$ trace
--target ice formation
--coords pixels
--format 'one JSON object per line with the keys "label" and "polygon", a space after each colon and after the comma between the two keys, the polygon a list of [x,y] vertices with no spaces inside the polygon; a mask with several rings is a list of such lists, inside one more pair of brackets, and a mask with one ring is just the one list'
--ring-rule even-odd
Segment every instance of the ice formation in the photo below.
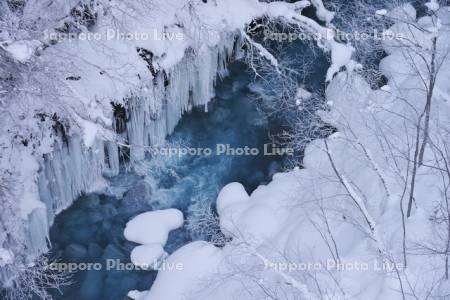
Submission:
{"label": "ice formation", "polygon": [[[101,5],[110,8],[109,12],[97,20],[99,33],[107,34],[108,25],[116,18],[120,18],[137,32],[160,32],[171,31],[184,33],[184,40],[122,40],[118,38],[107,40],[73,40],[63,39],[41,51],[39,61],[34,56],[38,43],[31,43],[35,46],[32,50],[28,41],[10,42],[6,52],[21,62],[38,63],[60,78],[54,78],[54,85],[43,86],[42,94],[49,99],[38,101],[26,91],[20,95],[31,108],[20,117],[25,120],[19,128],[7,124],[8,120],[2,120],[11,135],[2,135],[2,145],[8,145],[11,139],[21,151],[9,147],[4,151],[10,155],[2,156],[2,165],[11,169],[27,190],[18,192],[13,196],[23,200],[18,203],[21,212],[6,215],[4,220],[23,233],[23,238],[18,233],[16,242],[0,240],[0,244],[16,253],[22,246],[27,249],[19,261],[9,260],[1,274],[3,283],[21,264],[50,249],[47,240],[48,230],[56,214],[68,207],[81,194],[101,189],[106,186],[105,178],[118,174],[120,145],[129,149],[130,160],[138,161],[144,157],[144,148],[163,143],[167,135],[171,133],[183,114],[195,106],[205,106],[214,96],[214,86],[217,76],[225,74],[227,62],[241,50],[237,30],[251,20],[251,15],[245,15],[230,26],[207,24],[210,19],[201,24],[191,22],[191,13],[205,14],[209,12],[224,13],[212,4],[196,3],[194,10],[190,10],[178,1],[159,1],[158,6],[167,10],[169,14],[159,15],[142,4],[131,4],[124,10],[124,4],[106,2]],[[134,17],[124,13],[133,9],[147,12]],[[110,102],[124,111],[120,117],[115,116]],[[21,113],[17,103],[10,102],[10,111]],[[30,75],[39,80],[50,80],[38,73]],[[25,162],[22,167],[11,164],[16,160]],[[72,57],[68,66],[65,62],[67,57]],[[61,8],[55,1],[55,11]],[[203,28],[214,30],[214,35]],[[148,56],[153,56],[153,61],[147,60]],[[117,56],[114,61],[109,56]],[[49,106],[46,100],[53,101]],[[16,133],[15,141],[11,137]],[[147,57],[141,55],[143,50]],[[29,85],[34,83],[30,78]]]}

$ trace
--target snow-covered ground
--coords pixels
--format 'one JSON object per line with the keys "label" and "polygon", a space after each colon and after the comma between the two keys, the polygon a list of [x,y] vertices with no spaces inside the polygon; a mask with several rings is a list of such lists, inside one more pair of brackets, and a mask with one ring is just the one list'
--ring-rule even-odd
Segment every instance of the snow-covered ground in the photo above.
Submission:
{"label": "snow-covered ground", "polygon": [[[231,183],[223,188],[217,200],[221,231],[232,240],[221,249],[207,242],[194,242],[183,247],[168,257],[167,261],[184,264],[183,271],[160,270],[150,291],[130,294],[135,299],[401,299],[447,299],[450,289],[448,278],[449,173],[448,154],[450,123],[449,107],[450,51],[450,7],[438,7],[435,0],[427,4],[431,14],[417,19],[415,9],[409,4],[393,11],[377,12],[381,16],[389,16],[397,22],[390,28],[391,32],[403,34],[399,40],[383,42],[388,55],[380,62],[380,69],[387,78],[387,84],[379,89],[372,89],[367,81],[357,74],[340,73],[331,80],[326,92],[329,110],[320,112],[322,119],[335,127],[338,131],[326,139],[316,141],[309,145],[305,155],[304,168],[274,175],[272,183],[257,188],[250,196],[239,183]],[[424,130],[427,125],[429,131],[422,158],[419,145],[425,135]],[[427,99],[432,103],[428,126],[424,121]]]}

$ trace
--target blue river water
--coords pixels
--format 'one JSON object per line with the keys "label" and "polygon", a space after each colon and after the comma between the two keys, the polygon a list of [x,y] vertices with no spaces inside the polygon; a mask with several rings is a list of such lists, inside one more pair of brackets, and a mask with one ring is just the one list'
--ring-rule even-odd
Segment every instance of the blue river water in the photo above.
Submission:
{"label": "blue river water", "polygon": [[[231,66],[230,75],[219,83],[216,90],[216,98],[211,103],[207,114],[202,107],[183,117],[175,131],[168,139],[168,147],[211,148],[212,155],[163,156],[150,157],[132,171],[123,166],[123,171],[109,182],[110,188],[102,193],[82,196],[69,208],[57,216],[50,233],[52,248],[51,255],[62,262],[102,263],[102,270],[77,271],[73,276],[73,285],[62,289],[62,294],[55,292],[55,299],[89,299],[104,300],[124,299],[127,292],[134,289],[141,290],[148,290],[156,275],[156,271],[116,270],[106,270],[106,259],[119,259],[124,263],[130,262],[129,256],[132,249],[136,245],[124,239],[123,232],[126,222],[135,215],[145,211],[172,207],[180,209],[185,214],[186,226],[171,233],[165,249],[169,254],[189,241],[197,239],[208,239],[207,233],[192,228],[202,228],[195,224],[205,213],[214,209],[214,203],[221,188],[227,183],[237,181],[243,183],[248,192],[269,181],[273,173],[280,170],[280,156],[264,155],[264,144],[270,143],[268,121],[264,114],[259,111],[254,96],[248,87],[252,77],[241,63],[236,63]],[[259,155],[231,155],[232,153],[217,154],[217,147],[224,147],[228,144],[233,148],[246,147],[258,149]]]}

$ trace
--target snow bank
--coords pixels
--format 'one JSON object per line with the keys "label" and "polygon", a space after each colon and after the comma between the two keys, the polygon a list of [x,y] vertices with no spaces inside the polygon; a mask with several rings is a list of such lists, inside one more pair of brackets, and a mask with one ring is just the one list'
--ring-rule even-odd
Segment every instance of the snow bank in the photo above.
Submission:
{"label": "snow bank", "polygon": [[[408,121],[416,119],[418,111],[422,111],[426,95],[420,88],[427,67],[419,63],[420,57],[404,55],[405,48],[385,46],[389,54],[381,63],[380,69],[388,79],[388,83],[383,89],[375,90],[358,74],[334,73],[326,91],[326,101],[334,103],[329,111],[319,112],[322,119],[337,128],[338,132],[325,139],[313,141],[305,151],[304,168],[281,174],[276,174],[268,185],[259,187],[249,196],[238,182],[224,186],[217,199],[217,207],[223,233],[233,239],[220,250],[211,245],[198,242],[189,244],[170,256],[168,260],[199,264],[198,271],[160,272],[152,288],[142,299],[210,299],[212,294],[215,299],[369,299],[404,299],[430,297],[430,292],[438,298],[449,291],[446,279],[436,286],[436,278],[443,278],[446,268],[446,255],[431,254],[430,247],[446,247],[447,223],[433,222],[436,212],[436,203],[445,203],[441,173],[437,171],[432,151],[426,150],[423,158],[432,168],[420,167],[415,183],[414,204],[410,218],[405,219],[406,229],[404,243],[408,249],[406,267],[403,260],[403,229],[400,205],[406,206],[404,175],[410,172],[411,162],[406,154],[411,154],[411,141],[416,133],[416,127]],[[438,135],[449,131],[450,110],[444,96],[449,93],[450,59],[444,57],[442,68],[436,80],[436,93],[433,98],[432,119],[440,121],[430,126],[437,143],[448,143],[448,137]],[[426,24],[426,19],[417,20],[412,6],[407,5],[388,14],[415,24]],[[447,23],[439,29],[438,53],[448,53],[450,37]],[[427,32],[428,36],[415,36],[427,55],[428,41],[435,33]],[[337,51],[336,64],[347,63],[349,58],[346,48],[341,54]],[[399,23],[392,28],[406,34],[412,34]],[[448,19],[448,8],[441,7],[437,13]],[[414,282],[414,286],[405,286],[405,282]],[[405,298],[400,291],[404,288]]]}

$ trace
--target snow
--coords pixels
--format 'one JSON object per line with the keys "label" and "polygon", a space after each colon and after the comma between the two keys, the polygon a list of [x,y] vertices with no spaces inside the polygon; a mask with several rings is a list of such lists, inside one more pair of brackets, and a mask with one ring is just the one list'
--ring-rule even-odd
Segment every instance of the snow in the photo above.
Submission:
{"label": "snow", "polygon": [[182,226],[184,221],[182,212],[176,209],[167,209],[163,210],[159,210],[146,212],[138,215],[131,219],[126,225],[124,233],[125,238],[130,241],[141,244],[159,244],[163,246],[166,244],[169,232]]}
{"label": "snow", "polygon": [[170,270],[165,270],[159,271],[150,291],[138,299],[143,300],[159,299],[184,300],[193,295],[195,299],[209,299],[216,298],[218,291],[209,294],[200,290],[196,290],[199,283],[206,283],[211,275],[216,273],[219,270],[220,264],[224,258],[220,249],[206,242],[200,241],[196,241],[182,247],[176,251],[166,260],[166,264],[171,265],[179,265],[180,269]]}
{"label": "snow", "polygon": [[[183,226],[184,220],[182,212],[176,209],[166,209],[164,210],[159,210],[146,212],[138,215],[131,219],[126,225],[124,232],[124,235],[127,240],[143,245],[136,246],[131,252],[130,257],[133,264],[144,270],[148,270],[157,269],[161,264],[165,263],[164,259],[167,257],[167,253],[164,251],[164,247],[167,241],[169,232]],[[142,294],[132,294],[137,297]]]}
{"label": "snow", "polygon": [[131,299],[137,300],[142,299],[144,298],[147,293],[147,291],[142,292],[142,291],[133,290],[129,292],[128,292],[127,296]]}
{"label": "snow", "polygon": [[25,40],[19,40],[21,41],[16,41],[11,43],[6,46],[1,46],[8,52],[9,52],[12,57],[22,63],[26,63],[27,61],[31,59],[31,58],[35,52],[36,48],[42,44],[38,41],[34,40],[29,41]]}
{"label": "snow", "polygon": [[416,18],[416,11],[414,7],[409,3],[407,3],[395,8],[388,12],[387,16],[393,20],[394,22],[399,21],[408,21],[415,20]]}
{"label": "snow", "polygon": [[425,5],[429,10],[434,12],[439,10],[440,6],[437,0],[432,0],[429,2],[425,3]]}
{"label": "snow", "polygon": [[340,68],[344,66],[348,66],[352,62],[351,58],[354,51],[354,48],[350,45],[343,44],[335,42],[331,43],[331,57],[332,63],[327,72],[326,79],[328,82],[331,81],[334,75],[339,72]]}
{"label": "snow", "polygon": [[9,250],[2,248],[0,248],[0,267],[3,267],[7,265],[12,263],[14,260],[14,254]]}
{"label": "snow", "polygon": [[311,1],[316,9],[316,13],[319,19],[327,23],[327,24],[331,22],[334,17],[334,12],[332,12],[326,9],[323,4],[322,0],[311,0]]}
{"label": "snow", "polygon": [[307,100],[311,98],[312,97],[312,93],[308,91],[303,88],[299,88],[297,89],[296,98],[303,100]]}
{"label": "snow", "polygon": [[[333,126],[339,131],[327,138],[313,141],[305,151],[304,168],[274,175],[272,182],[257,188],[250,196],[239,183],[227,184],[216,199],[222,233],[232,238],[221,250],[205,242],[192,242],[168,257],[168,261],[184,263],[183,272],[160,271],[151,289],[142,299],[210,299],[213,294],[215,299],[267,299],[270,292],[270,298],[297,299],[301,297],[308,299],[402,299],[400,282],[394,272],[403,279],[420,284],[405,288],[410,295],[413,287],[415,298],[429,297],[427,286],[435,286],[434,278],[445,273],[444,257],[408,253],[408,265],[405,272],[402,257],[402,227],[399,201],[404,190],[402,174],[408,174],[411,162],[402,156],[410,151],[410,139],[415,133],[415,127],[404,120],[414,120],[416,111],[422,110],[425,95],[420,89],[424,65],[416,62],[420,57],[404,55],[404,49],[385,43],[388,55],[380,64],[380,69],[389,82],[380,89],[372,89],[368,82],[356,72],[350,76],[338,70],[350,63],[352,50],[349,46],[330,43],[335,48],[332,54],[333,66],[326,92],[326,101],[333,104],[328,111],[319,112],[321,119]],[[411,217],[406,220],[406,246],[414,248],[427,243],[435,247],[439,240],[436,233],[445,234],[447,229],[430,221],[436,212],[434,204],[442,199],[441,175],[433,169],[426,169],[422,166],[417,175],[416,182],[415,204]],[[433,99],[433,117],[441,122],[432,126],[437,142],[441,143],[438,133],[442,130],[448,132],[449,109],[443,95],[448,95],[448,84],[450,61],[446,59],[436,80],[436,93]],[[387,13],[391,17],[425,25],[425,19],[416,20],[415,10],[409,4]],[[324,265],[337,260],[351,265],[355,262],[368,265],[365,271],[352,270],[323,269]],[[445,54],[449,46],[448,23],[438,30],[439,37],[438,50]],[[287,264],[319,262],[318,270],[307,271],[287,268]],[[445,283],[435,289],[438,295],[448,294],[448,287]],[[380,263],[396,263],[395,269],[380,270]],[[418,44],[428,50],[428,39],[419,36]],[[419,74],[411,72],[410,57],[419,67]],[[434,165],[433,152],[425,153],[425,161]],[[407,27],[396,24],[393,29],[404,34]],[[285,264],[286,269],[276,268],[277,264]],[[392,147],[390,155],[384,147]],[[194,264],[199,268],[194,271],[190,269]]]}
{"label": "snow", "polygon": [[302,110],[303,108],[303,103],[307,100],[311,99],[313,95],[308,91],[302,88],[298,88],[296,94],[296,105],[298,106],[299,110]]}
{"label": "snow", "polygon": [[20,200],[20,212],[22,219],[26,220],[31,212],[36,209],[41,208],[45,208],[44,203],[40,201],[36,175],[39,168],[39,165],[34,157],[30,155],[23,154],[22,161],[18,162],[21,166],[23,182],[23,197],[21,202]]}
{"label": "snow", "polygon": [[385,9],[379,9],[381,10],[377,10],[376,13],[375,11],[376,15],[383,16],[387,15],[388,11]]}
{"label": "snow", "polygon": [[144,269],[151,269],[158,266],[160,262],[167,254],[164,250],[161,244],[145,244],[147,245],[142,245],[135,247],[132,251],[130,256],[131,260],[134,265],[142,267]]}
{"label": "snow", "polygon": [[385,85],[381,87],[380,90],[387,92],[391,91],[391,87],[389,85]]}
{"label": "snow", "polygon": [[218,214],[223,214],[229,206],[248,202],[249,197],[243,185],[237,182],[233,182],[235,183],[230,183],[223,187],[220,192],[217,199],[216,203],[217,207]]}
{"label": "snow", "polygon": [[82,127],[83,131],[83,139],[84,145],[88,148],[92,147],[93,146],[98,133],[100,129],[100,126],[95,123],[85,120],[81,120],[80,123]]}
{"label": "snow", "polygon": [[[25,83],[4,97],[13,118],[2,119],[2,127],[7,134],[2,135],[2,166],[7,166],[22,187],[15,199],[20,199],[16,214],[7,215],[6,223],[17,224],[17,231],[23,235],[16,245],[3,243],[0,255],[7,263],[18,257],[14,251],[28,250],[19,256],[26,261],[47,250],[48,228],[57,213],[68,207],[77,196],[105,186],[104,174],[117,175],[119,162],[116,136],[113,132],[113,113],[110,102],[126,105],[128,121],[126,131],[132,160],[143,159],[145,146],[161,143],[192,105],[206,106],[213,96],[216,77],[224,71],[227,59],[243,40],[234,40],[251,20],[263,16],[276,18],[323,37],[318,46],[331,53],[332,64],[327,73],[327,103],[333,103],[330,112],[321,112],[321,117],[341,131],[326,140],[315,141],[306,149],[305,169],[274,175],[272,182],[248,195],[242,185],[233,183],[223,188],[217,200],[221,230],[233,240],[221,249],[205,242],[193,242],[177,250],[165,262],[183,264],[182,270],[161,270],[150,292],[130,292],[133,297],[141,299],[181,299],[200,292],[203,297],[190,297],[194,299],[232,299],[237,296],[266,298],[256,286],[266,284],[282,295],[311,295],[318,281],[332,285],[335,279],[323,273],[300,279],[296,274],[264,269],[265,262],[282,263],[288,261],[326,261],[334,251],[324,245],[323,231],[323,204],[330,211],[329,221],[343,259],[371,261],[388,247],[400,253],[401,229],[398,212],[392,209],[399,194],[397,175],[371,129],[385,130],[402,155],[406,151],[402,133],[390,128],[403,128],[404,124],[386,111],[405,113],[410,108],[392,100],[399,86],[408,92],[401,96],[419,99],[423,96],[417,89],[418,81],[396,46],[387,42],[383,45],[388,55],[381,63],[380,69],[390,82],[380,90],[372,90],[367,82],[356,74],[350,80],[339,71],[345,67],[349,74],[357,65],[352,59],[354,47],[334,41],[333,28],[323,26],[299,13],[310,4],[306,1],[265,3],[254,0],[200,1],[156,0],[150,9],[141,1],[99,1],[99,6],[106,5],[108,13],[102,14],[92,32],[102,34],[120,19],[118,27],[147,32],[151,29],[169,34],[182,34],[185,38],[177,40],[158,40],[62,41],[43,50],[38,59],[33,55],[40,44],[33,39],[15,41],[2,46],[17,61],[33,65],[25,75],[19,72],[21,66],[10,66]],[[128,222],[123,235],[129,240],[141,244],[132,251],[132,261],[138,264],[162,258],[169,232],[183,225],[183,214],[175,209],[142,213]],[[375,273],[345,272],[336,276],[349,295],[367,299],[398,299],[398,282]],[[416,207],[408,223],[414,230],[406,236],[411,243],[433,235],[427,220],[432,210],[430,199],[439,198],[436,175],[419,173]],[[208,293],[209,284],[219,270],[236,271],[236,266],[248,268],[262,279],[257,282],[244,276],[225,281],[220,293]],[[429,19],[416,20],[416,12],[410,3],[386,13],[390,19],[427,23]],[[430,37],[444,33],[448,26],[444,21],[429,34],[413,30],[423,48],[430,49]],[[437,98],[447,100],[448,94],[448,72],[437,79]],[[157,72],[153,75],[137,53],[136,46],[148,49],[154,56],[151,65]],[[411,278],[418,279],[425,266],[440,268],[416,258],[410,265]],[[312,1],[320,20],[329,23],[333,17],[320,0]],[[66,127],[66,142],[52,130],[55,123],[50,120],[55,114]],[[278,67],[276,58],[255,41],[250,41],[261,55]],[[436,112],[442,120],[447,120],[448,105],[441,101]],[[337,170],[343,174],[341,182],[333,180],[335,173],[329,162],[329,156],[334,158]],[[375,111],[388,127],[381,127],[366,116]],[[334,290],[326,290],[324,298],[339,299]],[[403,24],[394,24],[391,31],[406,33]],[[445,21],[449,16],[447,7],[436,12]],[[448,34],[437,47],[444,51],[449,40]],[[24,14],[33,21],[32,14],[40,14],[26,8]],[[37,122],[36,111],[47,117],[45,121]],[[359,210],[349,203],[348,196],[356,200]],[[52,1],[58,5],[69,9],[65,1]],[[436,0],[427,4],[430,10],[436,9]],[[374,228],[367,230],[364,219]],[[346,127],[349,120],[353,132]],[[171,88],[164,86],[166,78]],[[351,216],[350,223],[342,220]]]}
{"label": "snow", "polygon": [[259,55],[267,59],[271,64],[274,68],[278,70],[278,62],[276,58],[265,48],[260,44],[251,39],[245,32],[246,31],[241,31],[241,34],[252,46],[253,47],[258,51]]}

